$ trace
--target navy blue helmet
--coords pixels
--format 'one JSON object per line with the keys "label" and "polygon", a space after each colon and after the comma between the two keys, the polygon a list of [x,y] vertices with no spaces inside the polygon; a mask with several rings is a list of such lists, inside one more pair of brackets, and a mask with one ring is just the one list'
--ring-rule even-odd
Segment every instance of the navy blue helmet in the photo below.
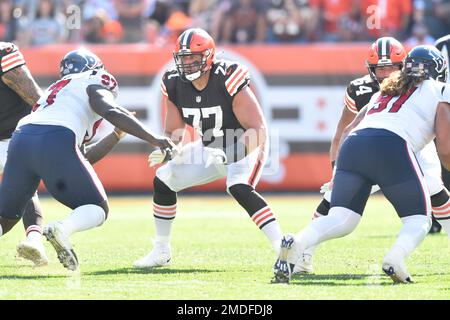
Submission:
{"label": "navy blue helmet", "polygon": [[415,47],[410,51],[405,59],[405,71],[408,76],[414,77],[418,77],[427,79],[431,78],[438,81],[445,82],[447,78],[448,74],[448,70],[446,61],[442,55],[440,51],[433,46],[429,45],[421,45]]}
{"label": "navy blue helmet", "polygon": [[61,78],[69,74],[74,74],[84,72],[89,70],[102,69],[104,68],[102,61],[93,53],[85,49],[78,49],[67,53],[61,61],[60,66],[60,74]]}

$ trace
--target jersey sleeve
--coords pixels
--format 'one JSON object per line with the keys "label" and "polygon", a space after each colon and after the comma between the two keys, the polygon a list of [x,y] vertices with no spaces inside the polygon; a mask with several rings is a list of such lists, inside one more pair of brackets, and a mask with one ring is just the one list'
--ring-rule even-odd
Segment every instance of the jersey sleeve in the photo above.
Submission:
{"label": "jersey sleeve", "polygon": [[94,70],[91,74],[88,81],[88,85],[99,85],[112,92],[115,98],[118,94],[118,83],[114,76],[104,70]]}
{"label": "jersey sleeve", "polygon": [[355,90],[354,86],[350,83],[347,87],[346,92],[344,99],[344,104],[347,109],[351,112],[357,114],[358,112],[358,108],[357,110],[356,103]]}
{"label": "jersey sleeve", "polygon": [[161,80],[160,91],[161,89],[161,94],[166,98],[170,100],[175,104],[176,104],[175,94],[176,82],[176,78],[178,78],[178,74],[176,70],[169,70],[164,73],[164,74]]}
{"label": "jersey sleeve", "polygon": [[239,92],[250,84],[250,76],[249,71],[247,67],[237,63],[233,63],[227,68],[225,80],[225,86],[228,93],[232,98]]}
{"label": "jersey sleeve", "polygon": [[1,76],[11,70],[26,64],[26,63],[22,54],[19,50],[17,46],[11,43],[5,43],[0,46],[0,56],[1,60],[0,75]]}

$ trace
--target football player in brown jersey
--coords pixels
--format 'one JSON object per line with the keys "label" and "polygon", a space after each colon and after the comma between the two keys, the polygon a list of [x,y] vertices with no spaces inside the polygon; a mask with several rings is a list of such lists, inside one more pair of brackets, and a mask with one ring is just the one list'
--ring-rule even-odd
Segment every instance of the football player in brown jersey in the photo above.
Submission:
{"label": "football player in brown jersey", "polygon": [[[275,251],[279,249],[281,234],[280,227],[269,205],[255,189],[260,178],[267,154],[268,142],[266,123],[260,106],[250,85],[249,70],[243,64],[222,60],[215,60],[215,43],[211,36],[203,29],[188,29],[181,34],[177,41],[175,50],[173,54],[176,68],[165,73],[162,80],[161,88],[167,113],[165,120],[165,133],[176,143],[180,143],[179,152],[172,157],[161,151],[154,151],[149,158],[151,166],[168,161],[156,171],[154,182],[153,211],[156,228],[156,240],[153,250],[146,256],[134,262],[134,266],[138,268],[164,266],[170,264],[171,252],[170,240],[172,224],[177,212],[177,193],[192,186],[201,185],[225,177],[228,193],[246,210],[250,217],[271,243]],[[181,146],[186,126],[193,126],[201,137],[197,141]]]}

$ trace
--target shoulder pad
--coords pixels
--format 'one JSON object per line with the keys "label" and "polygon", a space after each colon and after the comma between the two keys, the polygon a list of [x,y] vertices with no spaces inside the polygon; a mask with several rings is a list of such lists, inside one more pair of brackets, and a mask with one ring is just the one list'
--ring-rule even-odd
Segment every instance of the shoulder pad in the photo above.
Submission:
{"label": "shoulder pad", "polygon": [[379,91],[379,87],[378,83],[373,80],[369,75],[365,75],[350,82],[347,88],[344,100],[344,104],[350,111],[354,113],[358,113],[370,100],[373,94]]}

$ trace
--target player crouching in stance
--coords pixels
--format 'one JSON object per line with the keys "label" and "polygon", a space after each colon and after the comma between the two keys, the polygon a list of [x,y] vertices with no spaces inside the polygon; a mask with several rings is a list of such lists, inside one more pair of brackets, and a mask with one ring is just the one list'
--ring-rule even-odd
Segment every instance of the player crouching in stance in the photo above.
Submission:
{"label": "player crouching in stance", "polygon": [[407,56],[402,71],[394,73],[381,84],[380,94],[375,94],[368,105],[361,110],[355,119],[345,130],[340,144],[333,190],[331,197],[331,208],[328,215],[312,221],[306,228],[296,235],[287,235],[283,238],[280,255],[274,266],[275,280],[279,282],[289,282],[293,267],[306,249],[327,240],[342,237],[351,233],[359,223],[373,184],[378,184],[386,198],[392,203],[402,221],[403,226],[396,241],[383,260],[382,269],[395,282],[405,283],[413,281],[405,266],[404,261],[424,239],[431,225],[431,203],[426,183],[414,154],[436,137],[437,150],[443,164],[447,169],[450,165],[450,87],[444,83],[448,73],[446,64],[440,52],[432,46],[419,46],[412,49]]}
{"label": "player crouching in stance", "polygon": [[[41,180],[45,183],[47,189],[55,199],[73,210],[67,219],[53,223],[44,228],[44,234],[53,246],[61,263],[70,270],[75,270],[78,266],[78,261],[69,238],[71,234],[100,226],[107,219],[108,205],[106,194],[95,172],[80,149],[95,135],[98,126],[103,118],[122,130],[160,148],[171,149],[173,145],[169,138],[155,136],[138,121],[130,112],[116,104],[115,99],[117,95],[117,83],[113,76],[104,70],[103,65],[99,58],[87,50],[77,50],[67,54],[61,61],[61,79],[47,89],[34,107],[32,113],[20,120],[10,143],[3,179],[0,189],[0,236],[6,234],[20,220],[24,207],[35,192]],[[85,152],[92,162],[102,157],[108,148],[97,147],[97,155],[91,154],[92,149]]]}
{"label": "player crouching in stance", "polygon": [[165,133],[177,143],[182,142],[186,124],[195,128],[202,138],[182,147],[180,153],[171,160],[163,153],[156,151],[150,155],[150,166],[170,160],[168,163],[158,169],[154,181],[153,211],[156,228],[156,239],[154,249],[146,256],[134,262],[134,266],[138,268],[155,267],[168,265],[171,259],[170,239],[172,224],[177,212],[177,192],[193,186],[205,184],[224,177],[227,177],[227,190],[246,211],[272,244],[274,250],[278,250],[282,234],[278,224],[267,203],[255,190],[261,175],[268,143],[265,120],[258,102],[253,92],[249,87],[249,74],[246,67],[237,63],[226,61],[215,61],[215,42],[208,33],[201,29],[188,29],[178,38],[174,55],[176,69],[167,71],[163,76],[161,88],[167,112],[165,122]]}
{"label": "player crouching in stance", "polygon": [[[380,85],[391,73],[402,69],[407,54],[402,44],[392,37],[383,37],[378,39],[371,45],[366,62],[369,73],[363,77],[351,81],[347,88],[344,100],[344,108],[331,144],[330,153],[330,158],[333,168],[337,155],[337,149],[344,130],[354,119],[359,111],[370,101],[371,97],[380,90]],[[433,211],[433,224],[430,232],[440,230],[432,227],[442,225],[450,238],[450,198],[448,190],[444,185],[441,176],[441,164],[436,149],[435,143],[432,141],[415,154],[424,175],[428,188]],[[328,182],[321,187],[321,193],[325,194],[314,214],[312,219],[319,219],[329,213],[333,182]],[[313,246],[304,251],[303,256],[294,267],[293,273],[313,273],[313,265],[312,260],[317,247]],[[376,185],[372,187],[371,193],[378,191],[380,187]]]}

